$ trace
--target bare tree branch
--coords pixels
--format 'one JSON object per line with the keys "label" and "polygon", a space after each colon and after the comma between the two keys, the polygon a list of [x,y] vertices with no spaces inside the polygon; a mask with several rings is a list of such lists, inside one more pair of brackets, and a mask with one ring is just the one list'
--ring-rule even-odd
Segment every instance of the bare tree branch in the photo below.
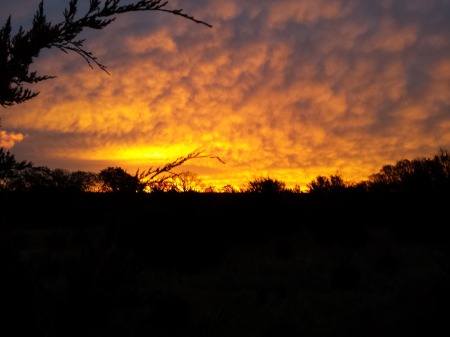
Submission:
{"label": "bare tree branch", "polygon": [[155,168],[151,167],[147,170],[139,173],[139,168],[135,175],[139,180],[143,184],[147,187],[151,189],[155,185],[159,185],[163,184],[166,180],[175,178],[178,174],[171,171],[176,167],[180,166],[189,160],[196,159],[207,158],[212,159],[216,159],[224,164],[226,163],[217,156],[207,154],[203,154],[204,151],[195,150],[186,156],[177,158],[176,160],[161,167]]}

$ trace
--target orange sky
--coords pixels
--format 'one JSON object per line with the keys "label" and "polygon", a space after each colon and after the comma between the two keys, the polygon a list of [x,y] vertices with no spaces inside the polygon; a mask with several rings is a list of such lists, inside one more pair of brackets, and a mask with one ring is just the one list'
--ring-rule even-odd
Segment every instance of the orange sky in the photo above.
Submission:
{"label": "orange sky", "polygon": [[[1,110],[0,143],[20,160],[30,160],[37,166],[98,172],[109,166],[119,166],[131,173],[168,163],[195,150],[220,157],[225,164],[213,159],[198,159],[186,163],[179,169],[193,171],[208,185],[223,186],[229,184],[238,187],[257,177],[268,176],[285,182],[288,188],[298,184],[305,191],[307,184],[319,175],[341,174],[345,180],[360,181],[379,171],[383,165],[392,164],[399,160],[434,155],[441,147],[450,149],[450,0],[393,0],[237,1],[196,0],[192,1],[170,1],[168,7],[182,10],[213,25],[212,29],[163,12],[124,14],[102,31],[87,30],[82,37],[87,39],[84,45],[108,67],[109,75],[97,68],[91,69],[80,56],[53,50],[45,50],[33,65],[39,74],[57,75],[56,78],[31,86],[41,94],[28,102]],[[2,5],[1,24],[11,12],[13,25],[22,24],[27,30],[39,0],[18,0]],[[58,22],[68,1],[48,0],[44,2],[49,18]]]}

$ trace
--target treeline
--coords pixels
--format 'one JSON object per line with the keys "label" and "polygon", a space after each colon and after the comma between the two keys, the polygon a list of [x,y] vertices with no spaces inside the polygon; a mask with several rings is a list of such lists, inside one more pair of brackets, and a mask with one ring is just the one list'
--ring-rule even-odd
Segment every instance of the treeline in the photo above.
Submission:
{"label": "treeline", "polygon": [[[259,177],[238,188],[228,185],[219,188],[212,186],[206,186],[196,174],[189,171],[173,172],[174,168],[180,166],[188,160],[207,157],[220,159],[216,157],[205,156],[200,152],[193,152],[161,167],[151,168],[142,172],[137,171],[134,175],[119,167],[109,167],[102,170],[98,173],[81,171],[71,171],[63,169],[53,169],[43,166],[35,166],[31,161],[17,161],[11,151],[0,148],[0,191],[46,191],[79,192],[146,193],[166,192],[249,193],[275,194],[280,193],[302,193],[299,184],[292,188],[287,188],[285,183],[275,178],[267,177]],[[437,153],[430,157],[417,158],[412,160],[404,159],[400,160],[394,165],[384,165],[378,173],[370,175],[367,180],[356,182],[348,182],[339,174],[327,176],[319,175],[314,180],[307,184],[307,193],[314,194],[319,193],[323,194],[357,192],[422,193],[450,192],[450,156],[447,150],[441,148]]]}

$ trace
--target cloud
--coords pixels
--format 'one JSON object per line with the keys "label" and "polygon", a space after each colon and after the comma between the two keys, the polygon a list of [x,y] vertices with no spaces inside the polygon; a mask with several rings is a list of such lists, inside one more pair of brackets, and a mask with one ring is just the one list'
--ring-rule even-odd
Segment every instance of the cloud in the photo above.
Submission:
{"label": "cloud", "polygon": [[20,133],[1,131],[0,132],[0,148],[2,148],[11,149],[16,143],[21,142],[28,136]]}
{"label": "cloud", "polygon": [[38,156],[43,162],[68,163],[74,168],[76,162],[119,163],[127,168],[167,162],[199,148],[222,158],[226,166],[210,161],[197,162],[195,168],[208,181],[239,183],[261,174],[279,177],[291,186],[298,183],[304,186],[318,175],[341,173],[352,180],[361,180],[376,172],[384,165],[405,158],[430,155],[441,146],[448,147],[450,143],[448,127],[450,69],[449,4],[445,0],[415,1],[330,1],[226,1],[201,0],[193,2],[171,2],[173,6],[213,24],[212,29],[166,13],[137,14],[120,17],[104,31],[86,31],[87,45],[108,68],[109,75],[96,68],[90,69],[81,57],[48,50],[35,64],[41,73],[58,74],[57,78],[35,86],[42,93],[31,102],[11,108],[2,120],[9,133],[16,131],[31,134],[15,148],[25,155]]}

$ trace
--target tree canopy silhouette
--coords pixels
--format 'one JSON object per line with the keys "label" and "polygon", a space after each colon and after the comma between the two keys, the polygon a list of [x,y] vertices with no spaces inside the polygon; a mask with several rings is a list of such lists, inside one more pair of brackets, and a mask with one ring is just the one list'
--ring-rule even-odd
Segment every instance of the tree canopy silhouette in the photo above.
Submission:
{"label": "tree canopy silhouette", "polygon": [[101,30],[113,22],[118,14],[142,11],[158,11],[170,13],[209,27],[213,27],[211,25],[183,12],[183,9],[171,9],[167,8],[169,1],[153,0],[139,0],[129,4],[121,5],[121,0],[90,0],[89,10],[81,17],[75,18],[78,13],[78,0],[70,0],[69,5],[63,12],[64,20],[55,24],[48,21],[44,12],[44,1],[42,0],[34,17],[31,29],[26,32],[21,26],[17,34],[11,36],[11,14],[0,30],[0,104],[4,107],[22,103],[35,97],[40,93],[24,87],[25,84],[36,83],[56,77],[52,75],[38,75],[36,71],[30,71],[29,67],[39,55],[42,49],[56,48],[66,53],[72,51],[83,57],[92,69],[94,64],[107,73],[106,66],[100,62],[94,54],[84,48],[85,39],[77,39],[78,35],[86,28]]}
{"label": "tree canopy silhouette", "polygon": [[450,190],[450,155],[447,149],[442,148],[432,157],[416,158],[412,160],[404,159],[400,160],[394,165],[385,165],[378,173],[370,175],[369,180],[370,189],[374,191],[419,193],[430,192],[441,192]]}
{"label": "tree canopy silhouette", "polygon": [[33,166],[33,162],[21,161],[16,161],[14,154],[10,153],[10,150],[5,150],[2,146],[0,149],[0,191],[4,189],[7,185],[9,180],[13,177],[17,176],[19,172],[23,171]]}
{"label": "tree canopy silhouette", "polygon": [[273,179],[269,177],[256,177],[253,181],[249,181],[245,192],[256,193],[271,194],[275,193],[279,193],[286,190],[285,183],[276,179]]}

